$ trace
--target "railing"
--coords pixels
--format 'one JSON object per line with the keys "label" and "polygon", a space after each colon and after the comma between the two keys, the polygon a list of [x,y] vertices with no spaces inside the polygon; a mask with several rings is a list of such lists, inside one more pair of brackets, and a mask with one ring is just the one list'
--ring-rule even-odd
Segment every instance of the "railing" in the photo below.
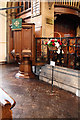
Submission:
{"label": "railing", "polygon": [[57,4],[69,6],[74,7],[79,9],[80,8],[80,4],[79,0],[55,0],[55,2],[53,3]]}
{"label": "railing", "polygon": [[[43,62],[45,65],[45,63],[49,63],[51,59],[52,60],[56,62],[56,65],[62,66],[74,69],[79,69],[80,71],[80,37],[63,37],[62,39],[61,37],[62,44],[60,52],[60,54],[57,53],[56,50],[49,50],[47,45],[45,45],[45,42],[51,39],[55,39],[55,38],[35,38],[36,40],[36,64],[37,62],[39,63]],[[56,39],[60,39],[61,38],[57,38]]]}

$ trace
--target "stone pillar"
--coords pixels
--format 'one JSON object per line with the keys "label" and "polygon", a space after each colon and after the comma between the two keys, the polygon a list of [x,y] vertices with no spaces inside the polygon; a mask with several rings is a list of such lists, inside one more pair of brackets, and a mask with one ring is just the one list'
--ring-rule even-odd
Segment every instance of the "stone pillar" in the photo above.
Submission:
{"label": "stone pillar", "polygon": [[[4,10],[0,10],[0,61],[1,63],[6,61],[6,11]],[[0,6],[1,8],[5,8],[6,6],[6,2],[4,2],[0,1]]]}
{"label": "stone pillar", "polygon": [[[6,35],[7,43],[7,52],[6,50],[7,56],[7,62],[9,63],[10,58],[9,57],[9,41],[10,35],[9,31],[10,33],[9,28],[10,30],[9,26],[11,23],[11,16],[10,15],[11,11],[10,8],[7,12],[7,37]],[[6,7],[11,7],[11,2],[8,2]]]}
{"label": "stone pillar", "polygon": [[[9,49],[10,45],[9,43],[10,33],[10,28],[9,27],[12,22],[12,19],[16,18],[15,17],[15,15],[16,9],[8,9],[7,14],[7,37],[6,35],[7,43],[7,62],[9,63],[13,61],[11,59],[10,61],[9,51],[10,53]],[[16,6],[16,3],[14,2],[8,2],[7,5],[7,7],[12,7]]]}
{"label": "stone pillar", "polygon": [[46,2],[42,2],[41,6],[42,18],[42,37],[53,37],[54,35],[54,2],[51,7],[50,9],[49,7],[49,3],[45,1]]}
{"label": "stone pillar", "polygon": [[75,36],[80,37],[80,25],[78,25],[77,30],[77,35]]}
{"label": "stone pillar", "polygon": [[[42,2],[41,5],[42,21],[42,37],[54,37],[54,3],[52,3],[52,5],[49,6],[49,3],[45,1],[46,2]],[[42,46],[41,50],[43,51],[41,52],[45,52],[46,55],[47,53],[47,47],[46,46]],[[43,41],[44,43],[45,45],[45,41]],[[43,47],[44,47],[44,48],[43,49]],[[51,4],[51,3],[50,3],[50,4]]]}

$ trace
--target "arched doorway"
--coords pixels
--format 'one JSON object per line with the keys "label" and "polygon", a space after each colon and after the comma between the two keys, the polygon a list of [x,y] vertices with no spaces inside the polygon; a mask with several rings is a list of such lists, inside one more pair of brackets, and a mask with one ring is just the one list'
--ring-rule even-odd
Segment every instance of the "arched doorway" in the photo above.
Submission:
{"label": "arched doorway", "polygon": [[[64,37],[66,38],[61,38],[63,39],[62,40],[63,45],[62,46],[63,54],[61,54],[62,59],[61,57],[63,64],[62,62],[63,66],[67,66],[66,65],[71,68],[75,68],[75,60],[77,60],[78,65],[79,63],[79,58],[80,60],[79,53],[80,55],[79,50],[78,46],[77,48],[75,46],[77,41],[78,44],[79,40],[78,38],[76,42],[76,38],[75,38],[77,35],[77,27],[78,27],[80,22],[79,21],[80,18],[78,16],[70,14],[60,14],[62,15],[57,15],[57,17],[54,23],[54,31],[55,31],[54,33],[54,37],[61,37],[59,36]],[[68,37],[74,37],[72,38],[67,38]],[[59,59],[59,57],[61,56],[57,55]],[[77,54],[75,51],[77,50]],[[60,34],[57,34],[58,33]]]}
{"label": "arched doorway", "polygon": [[57,17],[55,21],[54,22],[54,33],[55,31],[54,37],[59,37],[58,33],[57,35],[56,32],[57,32],[61,34],[61,37],[75,37],[77,33],[76,32],[77,28],[79,24],[78,22],[78,18],[74,15],[67,14],[63,14],[61,15],[57,15]]}

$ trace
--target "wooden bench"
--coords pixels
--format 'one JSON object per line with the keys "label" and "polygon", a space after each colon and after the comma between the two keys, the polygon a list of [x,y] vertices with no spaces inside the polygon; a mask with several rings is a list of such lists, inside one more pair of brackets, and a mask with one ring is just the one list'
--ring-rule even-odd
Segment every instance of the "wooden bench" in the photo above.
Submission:
{"label": "wooden bench", "polygon": [[12,110],[11,110],[15,105],[16,103],[14,99],[10,96],[1,88],[0,89],[0,120],[5,120],[3,119],[8,120],[12,120]]}

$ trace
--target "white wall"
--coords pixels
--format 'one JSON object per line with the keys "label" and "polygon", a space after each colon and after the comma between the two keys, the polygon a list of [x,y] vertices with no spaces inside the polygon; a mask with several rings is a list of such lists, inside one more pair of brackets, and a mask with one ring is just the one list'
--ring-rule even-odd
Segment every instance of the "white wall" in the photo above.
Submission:
{"label": "white wall", "polygon": [[[6,11],[4,10],[0,10],[0,62],[2,62],[6,61],[6,16],[5,18],[6,14]],[[2,8],[6,7],[6,2],[4,2],[0,1],[0,8]]]}

